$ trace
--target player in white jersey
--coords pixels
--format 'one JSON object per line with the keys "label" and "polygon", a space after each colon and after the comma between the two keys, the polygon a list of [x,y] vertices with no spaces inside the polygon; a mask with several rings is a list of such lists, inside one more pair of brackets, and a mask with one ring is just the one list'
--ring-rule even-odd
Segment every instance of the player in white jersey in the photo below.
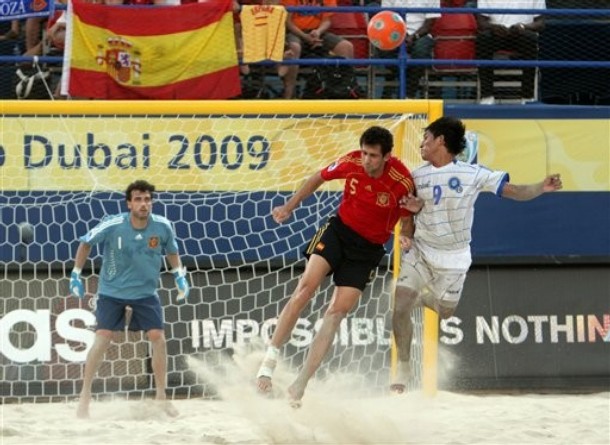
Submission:
{"label": "player in white jersey", "polygon": [[[166,342],[162,309],[157,290],[164,255],[172,269],[178,290],[178,301],[188,298],[189,286],[178,253],[178,248],[171,224],[166,218],[152,213],[154,185],[140,179],[129,185],[126,191],[126,201],[129,212],[107,217],[80,239],[70,280],[70,293],[79,298],[84,298],[85,290],[80,274],[93,246],[98,244],[103,250],[103,262],[99,280],[96,310],[96,331],[95,340],[87,355],[77,414],[79,418],[88,418],[92,381],[112,340],[113,332],[123,330],[126,324],[131,331],[145,331],[152,346],[152,367],[155,381],[156,397],[160,408],[173,418],[179,413],[166,398]],[[127,308],[131,309],[131,319],[126,321],[125,315]]]}
{"label": "player in white jersey", "polygon": [[471,263],[470,244],[475,202],[481,191],[493,192],[498,196],[520,201],[531,200],[546,192],[562,189],[560,174],[549,175],[542,182],[526,185],[510,184],[508,172],[494,171],[480,165],[466,163],[455,159],[465,148],[465,126],[460,120],[452,117],[441,117],[426,128],[421,147],[421,156],[426,163],[412,172],[418,196],[425,202],[422,210],[411,219],[411,224],[402,226],[401,237],[411,238],[411,248],[403,254],[400,274],[396,284],[395,301],[392,318],[394,336],[398,354],[398,366],[389,389],[396,393],[403,393],[410,374],[410,353],[413,330],[411,312],[415,306],[422,304],[434,310],[444,319],[453,315],[461,296],[466,275]]}

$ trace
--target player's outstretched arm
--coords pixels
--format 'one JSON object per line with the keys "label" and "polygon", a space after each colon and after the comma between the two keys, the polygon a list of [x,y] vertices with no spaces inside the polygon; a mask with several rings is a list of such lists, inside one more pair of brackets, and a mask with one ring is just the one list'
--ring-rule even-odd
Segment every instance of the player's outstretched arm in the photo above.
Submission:
{"label": "player's outstretched arm", "polygon": [[289,219],[293,211],[301,202],[312,194],[325,182],[320,173],[321,172],[317,172],[309,178],[303,185],[284,205],[276,207],[272,209],[272,215],[275,222],[282,223]]}
{"label": "player's outstretched arm", "polygon": [[517,185],[509,183],[506,183],[502,192],[502,196],[511,199],[521,201],[525,201],[533,199],[545,193],[561,190],[563,185],[559,174],[553,174],[546,177],[542,182],[533,184],[523,185]]}

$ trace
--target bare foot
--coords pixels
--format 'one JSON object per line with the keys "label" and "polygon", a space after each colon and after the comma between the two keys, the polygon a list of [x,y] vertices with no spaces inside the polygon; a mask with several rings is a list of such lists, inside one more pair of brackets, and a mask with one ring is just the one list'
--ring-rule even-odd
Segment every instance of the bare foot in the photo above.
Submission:
{"label": "bare foot", "polygon": [[404,393],[406,390],[406,388],[404,384],[395,383],[395,384],[390,385],[390,390],[391,394],[395,395],[399,395]]}
{"label": "bare foot", "polygon": [[179,412],[172,403],[168,400],[156,400],[156,402],[160,404],[160,407],[162,411],[170,417],[177,417],[179,414]]}
{"label": "bare foot", "polygon": [[289,403],[292,408],[300,408],[302,405],[302,398],[304,394],[304,388],[294,383],[288,387],[287,391],[289,395]]}
{"label": "bare foot", "polygon": [[259,393],[266,395],[271,395],[273,387],[271,378],[266,376],[259,376],[257,379],[257,388]]}
{"label": "bare foot", "polygon": [[85,419],[89,418],[89,409],[90,397],[88,396],[81,396],[79,400],[78,406],[77,409],[77,418],[81,419]]}

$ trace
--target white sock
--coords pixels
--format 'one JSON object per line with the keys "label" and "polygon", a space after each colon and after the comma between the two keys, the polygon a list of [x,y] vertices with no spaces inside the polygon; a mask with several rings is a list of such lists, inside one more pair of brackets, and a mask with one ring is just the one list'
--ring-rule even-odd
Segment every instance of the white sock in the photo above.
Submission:
{"label": "white sock", "polygon": [[266,377],[271,378],[275,368],[276,367],[280,352],[279,348],[273,346],[269,346],[266,351],[265,356],[257,374],[257,378],[262,377]]}

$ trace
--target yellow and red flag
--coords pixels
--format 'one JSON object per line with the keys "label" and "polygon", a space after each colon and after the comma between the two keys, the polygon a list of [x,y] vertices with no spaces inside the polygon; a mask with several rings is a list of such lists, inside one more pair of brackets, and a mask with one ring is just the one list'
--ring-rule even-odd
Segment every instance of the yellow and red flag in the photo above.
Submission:
{"label": "yellow and red flag", "polygon": [[127,7],[85,3],[71,3],[68,14],[67,33],[62,84],[62,91],[73,96],[101,99],[226,99],[241,94],[241,90],[237,55],[235,43],[231,0],[216,0],[212,2],[196,3],[174,6]]}

